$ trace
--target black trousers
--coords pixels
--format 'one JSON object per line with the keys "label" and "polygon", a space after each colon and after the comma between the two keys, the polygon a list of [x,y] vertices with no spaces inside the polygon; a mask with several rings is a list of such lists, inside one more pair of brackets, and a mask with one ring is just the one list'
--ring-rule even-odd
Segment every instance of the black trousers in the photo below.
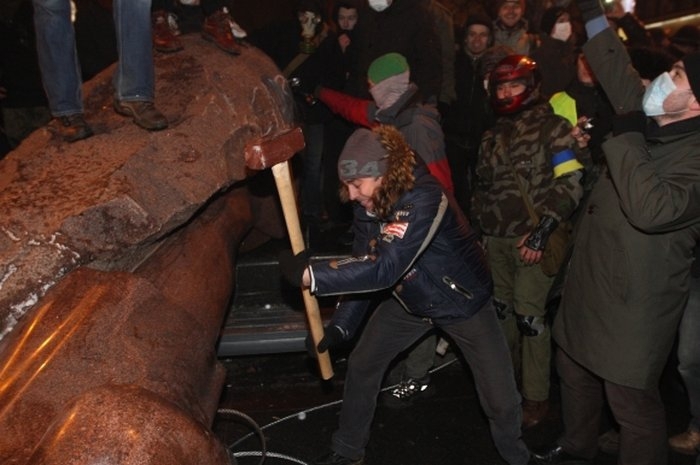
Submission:
{"label": "black trousers", "polygon": [[[350,357],[346,376],[344,396],[338,430],[333,434],[332,449],[340,455],[354,459],[364,456],[365,447],[369,439],[370,429],[383,376],[389,364],[401,352],[434,327],[430,322],[407,313],[395,299],[391,298],[380,304],[371,317]],[[449,335],[459,348],[469,365],[474,377],[480,402],[488,419],[492,437],[499,453],[509,465],[527,465],[530,453],[521,438],[521,399],[516,386],[509,352],[491,301],[485,307],[469,319],[440,327]]]}
{"label": "black trousers", "polygon": [[586,458],[593,458],[597,452],[602,410],[606,397],[614,416],[620,427],[620,444],[618,465],[666,465],[668,460],[665,410],[657,387],[645,390],[620,385],[601,378],[579,364],[562,350],[558,348],[556,356],[556,366],[561,380],[562,414],[564,426],[564,434],[557,442],[569,453]]}

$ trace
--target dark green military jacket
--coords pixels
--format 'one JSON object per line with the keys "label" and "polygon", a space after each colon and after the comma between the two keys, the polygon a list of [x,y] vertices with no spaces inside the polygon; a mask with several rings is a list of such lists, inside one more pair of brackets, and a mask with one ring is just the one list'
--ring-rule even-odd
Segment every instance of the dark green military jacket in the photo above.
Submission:
{"label": "dark green military jacket", "polygon": [[[632,131],[609,139],[602,145],[610,171],[601,176],[583,209],[561,304],[553,329],[554,339],[569,356],[599,376],[614,383],[640,389],[656,387],[672,346],[687,298],[693,247],[700,236],[700,116],[660,127],[653,122],[645,135]],[[631,66],[628,55],[617,37],[609,30],[594,36],[583,49],[595,73],[619,113],[640,109],[643,90],[638,76]]]}

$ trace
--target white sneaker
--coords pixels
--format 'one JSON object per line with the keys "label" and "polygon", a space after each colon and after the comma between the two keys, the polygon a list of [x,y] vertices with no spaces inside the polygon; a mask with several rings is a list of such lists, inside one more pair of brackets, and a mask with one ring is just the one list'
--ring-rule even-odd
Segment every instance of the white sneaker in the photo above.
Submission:
{"label": "white sneaker", "polygon": [[422,392],[426,391],[429,385],[429,377],[426,377],[419,380],[411,378],[402,381],[397,387],[392,390],[392,396],[401,400],[406,400]]}

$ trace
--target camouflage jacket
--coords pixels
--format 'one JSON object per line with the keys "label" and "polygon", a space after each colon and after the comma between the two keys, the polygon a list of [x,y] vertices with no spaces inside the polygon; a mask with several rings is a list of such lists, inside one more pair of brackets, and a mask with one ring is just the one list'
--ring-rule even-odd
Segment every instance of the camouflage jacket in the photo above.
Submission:
{"label": "camouflage jacket", "polygon": [[473,200],[472,218],[480,227],[484,234],[499,237],[517,237],[529,233],[534,227],[524,203],[510,164],[504,154],[506,150],[533,205],[538,216],[548,215],[559,221],[568,219],[576,208],[583,194],[581,182],[582,166],[577,160],[581,153],[570,134],[571,126],[565,119],[555,115],[549,103],[542,103],[512,116],[501,117],[493,128],[485,133],[482,139],[479,159],[476,170],[477,182]]}

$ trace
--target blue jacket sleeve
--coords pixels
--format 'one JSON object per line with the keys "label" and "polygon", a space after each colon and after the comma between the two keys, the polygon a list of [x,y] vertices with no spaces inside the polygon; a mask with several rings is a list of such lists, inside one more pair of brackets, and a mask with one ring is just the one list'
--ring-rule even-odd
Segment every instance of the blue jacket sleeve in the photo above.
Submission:
{"label": "blue jacket sleeve", "polygon": [[409,197],[402,203],[406,208],[400,207],[395,219],[387,223],[373,223],[377,234],[373,237],[368,228],[362,229],[363,222],[355,215],[355,231],[360,233],[356,238],[355,254],[359,250],[358,243],[371,244],[364,255],[357,255],[348,259],[317,263],[311,266],[314,277],[314,287],[311,291],[319,295],[350,294],[358,294],[378,291],[392,288],[409,270],[426,246],[430,230],[436,218],[442,198],[442,191],[438,189],[428,189]]}
{"label": "blue jacket sleeve", "polygon": [[355,334],[363,321],[372,301],[369,299],[360,298],[356,299],[349,299],[341,297],[331,318],[330,325],[340,328],[345,340],[351,339]]}

